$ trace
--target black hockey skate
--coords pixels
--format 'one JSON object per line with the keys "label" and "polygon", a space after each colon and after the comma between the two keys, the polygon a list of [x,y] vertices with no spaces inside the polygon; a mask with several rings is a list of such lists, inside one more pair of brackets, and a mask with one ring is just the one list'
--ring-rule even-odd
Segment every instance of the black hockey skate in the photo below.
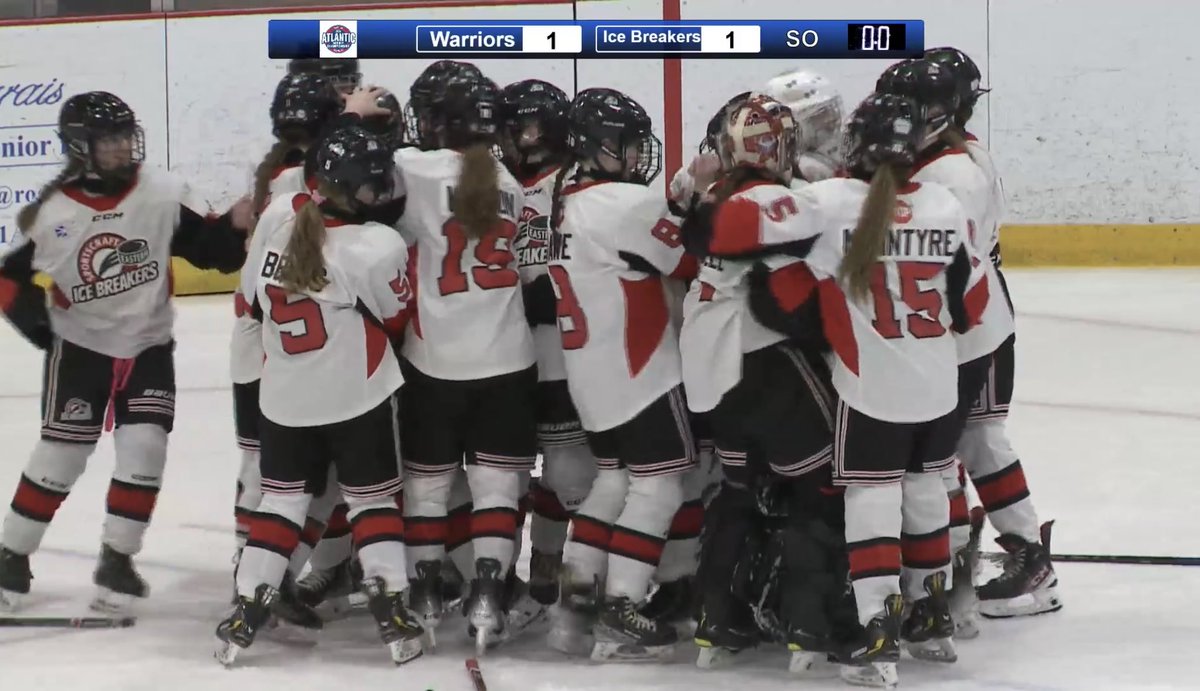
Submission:
{"label": "black hockey skate", "polygon": [[393,661],[398,666],[420,657],[423,653],[422,639],[424,631],[416,617],[404,604],[401,593],[387,592],[383,578],[376,577],[362,581],[363,589],[367,595],[368,608],[376,622],[381,639],[387,645]]}
{"label": "black hockey skate", "polygon": [[340,616],[351,610],[350,596],[357,591],[357,584],[362,578],[361,568],[353,559],[348,559],[329,569],[314,569],[296,582],[296,595],[299,601],[311,608],[316,608],[324,603],[328,604],[333,615]]}
{"label": "black hockey skate", "polygon": [[290,573],[285,573],[278,590],[279,594],[272,604],[268,628],[271,639],[286,643],[312,644],[316,642],[318,635],[323,628],[323,621],[317,612],[300,600],[296,583]]}
{"label": "black hockey skate", "polygon": [[562,564],[562,553],[544,553],[535,549],[531,551],[530,566],[530,576],[528,582],[528,593],[531,598],[544,606],[548,607],[556,603],[559,598],[559,574]]}
{"label": "black hockey skate", "polygon": [[12,551],[4,547],[0,547],[0,611],[14,611],[19,607],[21,599],[30,592],[32,576],[29,564],[29,557]]}
{"label": "black hockey skate", "polygon": [[436,645],[435,631],[442,618],[443,610],[442,561],[427,560],[418,562],[413,566],[416,576],[410,579],[410,587],[408,593],[408,608],[418,621],[425,632],[427,647],[432,648]]}
{"label": "black hockey skate", "polygon": [[475,640],[476,656],[482,656],[487,649],[501,643],[507,636],[504,606],[506,586],[506,579],[502,577],[501,565],[498,560],[490,558],[481,558],[476,560],[476,578],[472,580],[469,594],[464,604],[463,612],[468,621],[468,634]]}
{"label": "black hockey skate", "polygon": [[119,552],[106,544],[102,546],[98,563],[93,575],[93,581],[97,588],[96,595],[90,606],[92,610],[119,614],[127,612],[135,600],[146,598],[149,594],[149,586],[134,568],[131,556]]}
{"label": "black hockey skate", "polygon": [[853,685],[880,688],[895,688],[899,681],[896,667],[900,657],[899,641],[903,609],[903,597],[897,594],[885,598],[883,611],[873,617],[863,629],[862,638],[841,656],[840,676],[846,682]]}
{"label": "black hockey skate", "polygon": [[950,663],[957,661],[957,656],[952,638],[955,631],[945,587],[946,579],[944,572],[938,571],[929,575],[924,579],[923,586],[927,596],[916,601],[902,627],[902,637],[905,647],[914,658],[928,661]]}
{"label": "black hockey skate", "polygon": [[674,624],[696,619],[697,602],[697,594],[691,577],[684,577],[677,580],[659,584],[658,587],[641,607],[642,614],[651,619],[660,620]]}
{"label": "black hockey skate", "polygon": [[1001,535],[996,541],[1008,554],[1003,573],[977,589],[980,613],[987,618],[1004,618],[1033,615],[1054,612],[1062,609],[1062,602],[1057,593],[1057,578],[1051,562],[1049,545],[1052,521],[1042,525],[1042,543],[1028,542],[1019,536],[1010,534]]}
{"label": "black hockey skate", "polygon": [[760,635],[751,617],[747,614],[740,621],[720,622],[708,616],[708,611],[702,611],[694,636],[694,641],[699,649],[696,664],[703,669],[711,669],[723,666],[729,662],[731,658],[742,651],[756,646],[760,641]]}
{"label": "black hockey skate", "polygon": [[240,597],[233,614],[217,626],[216,635],[221,642],[215,653],[215,658],[228,668],[232,664],[240,650],[248,648],[253,643],[258,631],[270,617],[272,608],[280,592],[265,583],[256,588],[254,599]]}
{"label": "black hockey skate", "polygon": [[607,598],[600,611],[595,630],[595,642],[591,657],[594,661],[667,661],[673,654],[674,646],[679,640],[678,631],[670,624],[660,619],[651,619],[643,614],[636,603],[625,597]]}

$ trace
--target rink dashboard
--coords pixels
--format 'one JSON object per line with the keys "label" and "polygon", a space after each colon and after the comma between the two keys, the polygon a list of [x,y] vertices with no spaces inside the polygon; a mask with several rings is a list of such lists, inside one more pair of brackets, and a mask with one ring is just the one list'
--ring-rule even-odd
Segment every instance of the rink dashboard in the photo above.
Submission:
{"label": "rink dashboard", "polygon": [[895,59],[920,56],[924,50],[924,20],[717,20],[683,21],[599,20],[475,21],[270,19],[267,48],[271,59],[324,58],[397,59],[406,58],[450,59],[507,58],[661,58],[668,57],[828,59],[882,58]]}

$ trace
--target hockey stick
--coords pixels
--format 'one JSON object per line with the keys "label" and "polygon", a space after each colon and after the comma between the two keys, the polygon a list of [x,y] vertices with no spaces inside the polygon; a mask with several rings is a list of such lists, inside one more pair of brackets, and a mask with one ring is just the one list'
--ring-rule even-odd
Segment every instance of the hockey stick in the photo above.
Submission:
{"label": "hockey stick", "polygon": [[125,628],[133,626],[136,622],[136,617],[113,618],[109,617],[34,617],[0,616],[0,627],[28,627],[51,628],[97,629],[110,628]]}
{"label": "hockey stick", "polygon": [[[1051,554],[1051,560],[1055,562],[1072,563],[1086,563],[1120,565],[1149,565],[1172,566],[1200,566],[1200,557],[1174,556],[1084,554]],[[989,552],[984,556],[990,561],[1000,563],[1008,556],[1001,552]]]}
{"label": "hockey stick", "polygon": [[477,658],[470,658],[465,661],[466,668],[472,679],[475,691],[487,691],[487,687],[484,681]]}

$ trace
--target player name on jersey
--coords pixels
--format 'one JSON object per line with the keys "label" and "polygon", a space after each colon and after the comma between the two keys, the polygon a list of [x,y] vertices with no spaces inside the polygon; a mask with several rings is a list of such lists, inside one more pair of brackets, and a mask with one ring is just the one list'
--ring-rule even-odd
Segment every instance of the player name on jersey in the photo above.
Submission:
{"label": "player name on jersey", "polygon": [[395,59],[420,57],[468,59],[482,55],[502,54],[508,57],[561,57],[656,58],[687,55],[808,59],[853,58],[895,59],[920,56],[924,49],[924,22],[920,20],[893,20],[874,22],[859,20],[698,20],[694,21],[562,20],[525,21],[343,20],[271,19],[268,26],[269,57],[276,59],[328,57]]}
{"label": "player name on jersey", "polygon": [[[906,256],[947,257],[952,256],[957,247],[957,231],[949,229],[900,228],[895,228],[890,231],[884,251],[885,256]],[[847,252],[855,231],[843,228],[843,247]]]}

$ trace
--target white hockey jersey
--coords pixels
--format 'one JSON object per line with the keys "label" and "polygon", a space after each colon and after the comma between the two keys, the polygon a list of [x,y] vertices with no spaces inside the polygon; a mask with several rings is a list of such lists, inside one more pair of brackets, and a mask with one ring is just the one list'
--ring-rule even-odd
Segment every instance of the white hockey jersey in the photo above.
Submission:
{"label": "white hockey jersey", "polygon": [[568,386],[585,430],[596,432],[611,429],[633,418],[651,403],[682,382],[677,328],[673,317],[679,313],[676,288],[669,288],[664,278],[689,279],[698,273],[694,257],[685,254],[677,219],[669,215],[661,195],[644,186],[619,182],[588,182],[563,189],[563,217],[552,244],[549,271],[557,299],[558,322],[565,358]]}
{"label": "white hockey jersey", "polygon": [[375,408],[399,389],[404,380],[389,337],[402,334],[412,293],[407,277],[408,248],[393,228],[377,223],[354,225],[326,217],[327,234],[323,250],[328,285],[317,293],[292,294],[277,279],[294,226],[297,210],[308,199],[307,195],[278,195],[262,215],[256,228],[241,285],[242,295],[254,295],[254,306],[262,315],[265,360],[260,383],[260,407],[263,415],[277,424],[292,427],[314,426],[350,420]]}
{"label": "white hockey jersey", "polygon": [[[973,224],[970,241],[978,255],[988,260],[988,279],[998,290],[999,280],[989,256],[998,239],[998,225],[1002,208],[1002,195],[997,201],[996,182],[963,150],[949,149],[925,161],[919,162],[912,174],[913,181],[937,183],[953,192],[962,204]],[[992,354],[1015,330],[1013,315],[1005,299],[990,300],[979,326],[957,337],[956,342],[959,364],[965,363]]]}
{"label": "white hockey jersey", "polygon": [[[833,384],[846,405],[875,419],[903,423],[929,421],[950,412],[957,404],[957,360],[950,315],[960,306],[967,323],[975,323],[989,299],[985,264],[968,241],[969,221],[961,204],[951,192],[936,184],[911,184],[901,190],[885,255],[881,257],[872,281],[870,302],[863,304],[849,299],[836,278],[870,185],[856,179],[830,179],[789,194],[777,186],[771,200],[764,185],[762,200],[731,200],[715,219],[711,248],[716,254],[736,255],[769,246],[809,239],[811,243],[803,260],[817,280],[823,328],[833,350],[830,356]],[[951,269],[964,285],[949,285]]]}
{"label": "white hockey jersey", "polygon": [[[551,223],[552,195],[558,168],[554,168],[538,177],[524,182],[524,205],[519,218],[514,248],[518,260],[522,283],[528,283],[547,273],[551,234]],[[539,381],[560,381],[566,378],[566,374],[560,337],[556,325],[539,324],[532,330],[537,358]]]}
{"label": "white hockey jersey", "polygon": [[96,196],[70,184],[44,201],[34,225],[13,248],[12,259],[21,255],[24,246],[32,246],[32,268],[48,275],[54,284],[49,312],[53,331],[67,341],[114,358],[133,358],[148,347],[171,341],[175,314],[170,300],[173,290],[171,256],[183,256],[202,268],[219,268],[228,272],[239,268],[245,255],[244,238],[227,228],[219,232],[205,220],[209,205],[193,194],[186,183],[169,173],[142,166],[132,187],[118,196]]}
{"label": "white hockey jersey", "polygon": [[498,160],[496,164],[500,183],[500,224],[481,239],[470,239],[450,211],[450,199],[460,174],[462,154],[451,150],[424,151],[410,148],[398,150],[396,157],[408,201],[398,226],[409,244],[416,247],[411,276],[417,305],[404,339],[403,355],[413,366],[428,376],[449,380],[478,380],[526,369],[535,363],[533,339],[525,317],[518,265],[513,246],[523,199],[522,187]]}
{"label": "white hockey jersey", "polygon": [[[248,299],[243,295],[240,288],[234,293],[235,323],[231,339],[231,352],[230,367],[231,381],[236,384],[246,384],[256,381],[260,378],[265,356],[262,340],[262,325],[252,314],[251,305],[253,301],[253,295]],[[269,192],[265,205],[269,205],[272,199],[279,196],[307,192],[303,164],[280,169],[270,181]],[[244,267],[243,271],[256,272],[258,267],[248,268]]]}
{"label": "white hockey jersey", "polygon": [[[785,335],[764,326],[752,315],[749,304],[749,275],[754,266],[754,261],[708,257],[701,264],[697,280],[693,281],[684,302],[684,319],[680,339],[683,377],[689,408],[695,412],[706,412],[715,408],[723,396],[741,380],[743,355],[787,339]],[[792,190],[806,187],[807,183],[799,182],[790,189],[775,185],[756,185],[731,196],[731,200],[744,199],[768,208],[773,201],[782,197],[790,199]],[[766,260],[770,266],[780,261],[773,257]]]}

